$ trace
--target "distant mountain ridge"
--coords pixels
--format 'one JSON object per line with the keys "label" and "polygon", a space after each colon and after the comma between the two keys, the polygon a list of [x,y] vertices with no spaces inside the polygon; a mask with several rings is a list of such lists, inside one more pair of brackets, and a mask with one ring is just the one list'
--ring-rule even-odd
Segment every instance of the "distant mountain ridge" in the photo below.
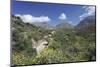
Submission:
{"label": "distant mountain ridge", "polygon": [[[75,28],[77,32],[77,34],[81,35],[82,34],[83,36],[87,36],[88,33],[88,36],[92,34],[96,35],[96,18],[94,14],[93,16],[89,16],[84,19],[82,21],[80,21],[80,23]],[[84,34],[84,35],[83,35]]]}
{"label": "distant mountain ridge", "polygon": [[57,26],[56,24],[56,28],[61,29],[71,29],[75,26],[71,25],[68,21],[61,21]]}
{"label": "distant mountain ridge", "polygon": [[91,15],[93,16],[89,16],[80,21],[80,23],[75,27],[78,28],[79,28],[91,25],[95,25],[96,21],[95,15]]}
{"label": "distant mountain ridge", "polygon": [[47,22],[34,22],[33,24],[37,26],[38,27],[44,28],[45,29],[49,29],[47,30],[52,29],[53,29],[53,26],[51,25]]}

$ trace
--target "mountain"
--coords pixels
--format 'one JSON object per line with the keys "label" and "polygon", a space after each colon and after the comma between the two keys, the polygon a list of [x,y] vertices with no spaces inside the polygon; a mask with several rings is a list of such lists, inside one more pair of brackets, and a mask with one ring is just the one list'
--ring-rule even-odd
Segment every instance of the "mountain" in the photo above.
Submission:
{"label": "mountain", "polygon": [[80,28],[92,25],[95,25],[96,24],[96,20],[95,15],[91,15],[93,16],[89,16],[82,20],[80,22],[76,27],[76,28]]}
{"label": "mountain", "polygon": [[76,28],[77,34],[82,35],[86,37],[93,35],[95,36],[96,34],[96,18],[94,14],[93,16],[89,16],[87,17],[81,21],[80,22],[75,28]]}
{"label": "mountain", "polygon": [[43,39],[44,36],[49,34],[51,31],[47,30],[41,28],[36,26],[36,25],[28,23],[24,23],[21,19],[22,18],[18,17],[12,16],[12,23],[11,21],[12,25],[11,29],[12,31],[12,48],[13,46],[12,50],[15,51],[19,52],[20,51],[25,51],[23,52],[28,53],[28,49],[29,51],[32,50],[33,50],[32,45],[32,39],[34,39],[36,41]]}
{"label": "mountain", "polygon": [[[79,34],[83,35],[83,36],[80,36],[76,34],[76,31],[74,31],[73,26],[67,22],[66,21],[62,21],[60,24],[56,25],[57,29],[55,30],[48,30],[46,29],[40,28],[43,27],[45,28],[46,26],[49,27],[49,24],[45,22],[44,23],[40,23],[36,25],[34,22],[34,24],[26,23],[23,22],[20,17],[18,17],[12,16],[11,21],[12,19],[11,26],[11,35],[12,55],[13,66],[15,65],[26,64],[24,65],[35,64],[46,64],[50,63],[69,62],[76,62],[76,60],[79,61],[94,61],[96,58],[96,47],[95,41],[96,37],[94,33],[96,32],[90,33],[89,34],[89,30],[91,31],[93,28],[95,31],[95,25],[93,21],[93,16],[92,19],[89,17],[91,19],[87,19],[88,17],[82,21],[81,21],[77,30],[78,30],[78,34]],[[37,49],[35,47],[39,45],[39,44],[50,45],[45,49],[38,55],[37,53]],[[89,23],[90,26],[86,25],[86,23]],[[85,32],[85,34],[87,38],[84,37],[84,34]],[[39,46],[39,50],[41,49],[40,47],[42,46]],[[37,62],[40,61],[42,62]],[[42,26],[40,27],[38,26]],[[44,47],[43,45],[42,47]],[[47,43],[49,44],[46,44]]]}
{"label": "mountain", "polygon": [[71,24],[66,21],[61,21],[60,24],[56,25],[56,30],[57,28],[60,29],[72,29],[73,27]]}
{"label": "mountain", "polygon": [[33,24],[37,26],[38,27],[39,27],[49,30],[53,29],[53,26],[51,25],[47,22],[34,22]]}

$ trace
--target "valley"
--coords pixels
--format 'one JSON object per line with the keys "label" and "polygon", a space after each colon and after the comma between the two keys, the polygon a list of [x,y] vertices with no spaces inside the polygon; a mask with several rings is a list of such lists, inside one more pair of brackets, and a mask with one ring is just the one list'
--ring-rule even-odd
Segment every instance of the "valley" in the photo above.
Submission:
{"label": "valley", "polygon": [[12,45],[11,43],[12,49],[12,57],[13,65],[18,65],[41,64],[61,63],[70,62],[74,62],[81,61],[79,62],[88,61],[95,61],[96,59],[96,26],[96,21],[95,17],[91,16],[87,17],[81,21],[80,22],[78,25],[74,26],[73,26],[67,22],[62,22],[62,23],[57,25],[54,27],[50,26],[50,25],[45,23],[41,24],[36,24],[24,23],[20,17],[15,17],[17,16],[12,15],[12,23],[11,21],[12,27],[11,26],[12,36]]}

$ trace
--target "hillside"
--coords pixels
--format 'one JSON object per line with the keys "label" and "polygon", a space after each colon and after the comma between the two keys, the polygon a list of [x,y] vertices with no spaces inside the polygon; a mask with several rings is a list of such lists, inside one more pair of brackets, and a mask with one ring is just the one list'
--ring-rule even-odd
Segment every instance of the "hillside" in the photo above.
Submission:
{"label": "hillside", "polygon": [[[90,36],[86,38],[83,34],[85,33],[85,31],[83,31],[84,33],[79,33],[78,28],[77,30],[68,28],[70,27],[73,28],[70,25],[64,22],[64,24],[62,21],[62,24],[57,26],[58,28],[55,28],[58,30],[52,29],[46,29],[42,27],[32,24],[28,23],[24,23],[19,17],[12,16],[12,28],[11,26],[12,34],[12,58],[13,64],[11,65],[19,65],[36,64],[44,64],[59,63],[68,62],[85,61],[95,61],[96,59],[96,49],[95,36],[94,35],[95,31],[90,33],[85,34],[85,36],[91,35]],[[60,28],[59,27],[63,28],[65,29],[58,29]],[[95,29],[93,26],[92,28],[95,30]],[[86,31],[89,29],[85,29]],[[91,37],[92,36],[93,36],[95,37]],[[84,22],[80,22],[82,23]],[[81,24],[83,25],[85,24]],[[89,27],[91,27],[90,25]]]}
{"label": "hillside", "polygon": [[40,27],[44,29],[51,30],[52,30],[53,26],[52,26],[47,22],[34,22],[33,25],[37,25],[35,26]]}
{"label": "hillside", "polygon": [[[90,36],[91,37],[91,36],[95,38],[94,39],[95,41],[96,29],[96,19],[94,15],[93,16],[89,16],[80,21],[80,23],[76,26],[76,30],[78,35],[82,35],[82,36],[86,37]],[[90,38],[90,39],[91,39],[92,38]]]}
{"label": "hillside", "polygon": [[65,20],[62,21],[58,24],[56,25],[56,29],[72,29],[74,26],[70,24],[70,23]]}
{"label": "hillside", "polygon": [[80,21],[80,22],[76,27],[78,28],[85,27],[89,25],[95,25],[96,21],[95,15],[91,15],[93,16],[89,16]]}
{"label": "hillside", "polygon": [[[21,52],[28,53],[28,51],[33,51],[32,45],[33,43],[32,44],[32,39],[35,41],[42,40],[40,39],[44,38],[44,35],[48,35],[50,33],[50,29],[49,31],[47,30],[43,30],[43,29],[32,24],[26,23],[23,22],[20,18],[21,17],[16,17],[12,16],[12,29],[11,27],[12,33],[12,50],[16,52]],[[45,38],[46,40],[48,39],[46,38]]]}

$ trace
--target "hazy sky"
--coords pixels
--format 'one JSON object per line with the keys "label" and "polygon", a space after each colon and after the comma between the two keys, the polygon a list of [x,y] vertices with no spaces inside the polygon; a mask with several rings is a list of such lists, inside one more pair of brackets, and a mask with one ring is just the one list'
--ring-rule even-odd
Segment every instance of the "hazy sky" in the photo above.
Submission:
{"label": "hazy sky", "polygon": [[31,2],[14,1],[13,1],[12,4],[12,14],[17,15],[15,16],[20,16],[23,21],[26,22],[31,22],[29,23],[36,22],[47,22],[51,24],[51,25],[55,25],[60,23],[61,20],[65,20],[70,23],[74,25],[78,24],[80,20],[81,20],[87,16],[95,14],[95,7],[93,6],[79,5],[63,4],[55,4],[51,3],[53,4],[47,3]]}

